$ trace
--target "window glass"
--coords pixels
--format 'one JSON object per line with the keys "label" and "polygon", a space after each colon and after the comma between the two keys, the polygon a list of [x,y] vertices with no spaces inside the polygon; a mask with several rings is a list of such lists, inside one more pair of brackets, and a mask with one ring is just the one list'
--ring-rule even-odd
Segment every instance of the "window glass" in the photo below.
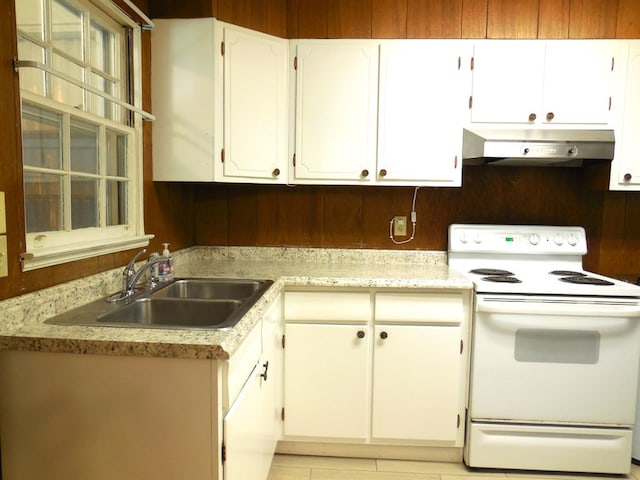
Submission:
{"label": "window glass", "polygon": [[106,208],[106,226],[125,225],[128,223],[127,207],[127,182],[121,181],[116,181],[108,180],[106,186],[107,199]]}
{"label": "window glass", "polygon": [[62,169],[62,115],[25,103],[23,106],[22,125],[23,143],[23,163],[28,166],[35,167],[53,169]]}
{"label": "window glass", "polygon": [[106,175],[122,177],[126,176],[127,168],[127,161],[126,157],[127,147],[127,136],[119,132],[113,130],[107,129],[106,134]]}
{"label": "window glass", "polygon": [[93,67],[103,72],[111,75],[115,75],[116,44],[116,38],[113,32],[109,30],[95,21],[91,21],[91,31],[90,44],[91,48],[90,53],[91,54],[90,63]]}
{"label": "window glass", "polygon": [[83,17],[82,12],[63,1],[57,0],[53,0],[51,6],[51,42],[53,46],[72,57],[81,60],[84,58],[83,51]]}
{"label": "window glass", "polygon": [[18,0],[15,2],[16,16],[16,22],[20,27],[21,31],[36,39],[41,41],[44,40],[43,13],[43,5],[42,0]]}
{"label": "window glass", "polygon": [[75,119],[72,118],[70,128],[70,168],[73,172],[98,173],[98,129],[97,125]]}
{"label": "window glass", "polygon": [[71,229],[78,229],[99,226],[98,219],[98,183],[96,179],[72,175],[71,178]]}
{"label": "window glass", "polygon": [[[20,73],[20,88],[41,95],[45,95],[45,75],[42,71],[34,69],[23,69]],[[43,64],[45,63],[45,49],[41,46],[33,42],[22,37],[18,38],[18,55],[20,59],[34,61]]]}
{"label": "window glass", "polygon": [[[84,94],[83,89],[55,76],[51,75],[51,80],[52,88],[50,97],[57,102],[63,103],[72,107],[80,109],[84,109]],[[84,77],[84,69],[80,66],[58,55],[53,54],[52,59],[53,68],[81,82]]]}
{"label": "window glass", "polygon": [[25,200],[26,206],[26,233],[57,231],[63,230],[63,205],[62,188],[63,180],[62,176],[53,174],[32,172],[25,172],[24,177]]}

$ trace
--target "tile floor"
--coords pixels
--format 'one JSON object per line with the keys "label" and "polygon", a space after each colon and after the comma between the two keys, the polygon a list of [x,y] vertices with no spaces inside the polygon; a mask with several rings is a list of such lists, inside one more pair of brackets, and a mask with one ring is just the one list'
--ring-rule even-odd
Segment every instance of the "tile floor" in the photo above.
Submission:
{"label": "tile floor", "polygon": [[449,463],[394,460],[323,457],[291,455],[275,455],[268,480],[494,480],[498,478],[525,480],[543,479],[578,480],[628,479],[633,480],[640,480],[640,466],[632,465],[630,476],[622,476],[555,474],[543,474],[539,472],[528,472],[470,471],[463,464]]}

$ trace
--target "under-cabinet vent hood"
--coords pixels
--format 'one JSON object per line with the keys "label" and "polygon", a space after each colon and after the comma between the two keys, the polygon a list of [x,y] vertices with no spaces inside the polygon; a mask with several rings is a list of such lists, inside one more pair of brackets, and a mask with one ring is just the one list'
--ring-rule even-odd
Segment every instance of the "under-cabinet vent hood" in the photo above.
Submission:
{"label": "under-cabinet vent hood", "polygon": [[613,130],[523,129],[463,129],[463,161],[468,164],[555,166],[580,166],[593,161],[612,161],[614,153],[615,139]]}

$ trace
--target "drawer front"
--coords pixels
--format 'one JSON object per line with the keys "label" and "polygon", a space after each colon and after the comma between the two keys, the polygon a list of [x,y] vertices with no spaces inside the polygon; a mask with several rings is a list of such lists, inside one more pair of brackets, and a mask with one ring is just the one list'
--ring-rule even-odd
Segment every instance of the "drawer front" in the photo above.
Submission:
{"label": "drawer front", "polygon": [[297,322],[348,323],[366,323],[371,319],[372,313],[370,293],[366,292],[285,292],[284,318],[286,322]]}
{"label": "drawer front", "polygon": [[435,323],[440,324],[458,324],[464,322],[464,299],[461,293],[424,293],[376,292],[375,297],[375,321],[379,323],[386,322],[395,322],[425,324]]}

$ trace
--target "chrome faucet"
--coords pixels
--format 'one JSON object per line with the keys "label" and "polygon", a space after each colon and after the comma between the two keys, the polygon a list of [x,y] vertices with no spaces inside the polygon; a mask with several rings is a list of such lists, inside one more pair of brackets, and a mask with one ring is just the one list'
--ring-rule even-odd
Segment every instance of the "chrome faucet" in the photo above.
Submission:
{"label": "chrome faucet", "polygon": [[[123,270],[123,286],[121,292],[108,298],[109,302],[116,303],[132,297],[136,292],[136,286],[144,273],[151,268],[158,264],[170,260],[163,256],[154,255],[150,256],[146,263],[137,270],[135,268],[135,263],[142,255],[146,253],[146,249],[143,249],[136,254]],[[151,283],[150,288],[153,288],[157,282],[157,276],[154,275],[152,270],[150,282]]]}

